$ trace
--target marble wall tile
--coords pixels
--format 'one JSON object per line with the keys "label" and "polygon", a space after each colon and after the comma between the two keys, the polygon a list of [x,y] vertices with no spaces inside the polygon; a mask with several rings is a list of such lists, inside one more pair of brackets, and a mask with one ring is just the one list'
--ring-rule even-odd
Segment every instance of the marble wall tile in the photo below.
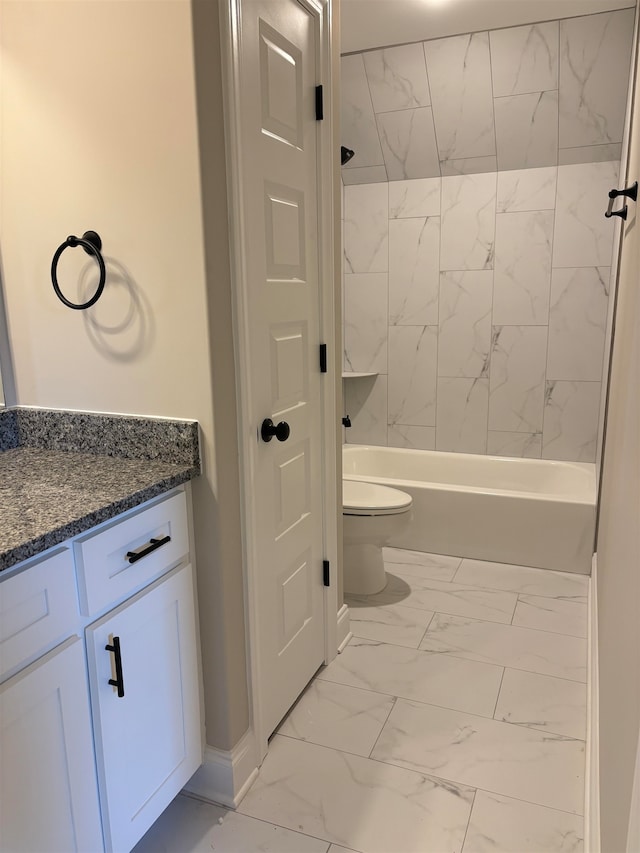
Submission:
{"label": "marble wall tile", "polygon": [[610,267],[585,267],[576,269],[557,269],[553,271],[551,287],[551,306],[549,318],[549,346],[547,366],[547,379],[600,381],[602,377],[603,361],[606,332],[610,274]]}
{"label": "marble wall tile", "polygon": [[493,269],[494,251],[497,177],[495,173],[442,178],[441,254],[440,263],[440,270]]}
{"label": "marble wall tile", "polygon": [[566,853],[584,853],[584,821],[580,816],[496,794],[478,790],[474,801],[474,805],[462,853],[509,853],[526,850],[547,851],[562,851]]}
{"label": "marble wall tile", "polygon": [[440,301],[438,347],[438,377],[488,377],[491,342],[491,314],[493,283],[493,274],[491,270],[442,273],[440,277]]}
{"label": "marble wall tile", "polygon": [[415,426],[399,424],[390,424],[388,427],[388,445],[394,447],[427,450],[435,450],[435,427]]}
{"label": "marble wall tile", "polygon": [[374,112],[369,90],[362,54],[355,54],[341,57],[341,131],[343,143],[357,152],[351,163],[355,167],[382,165],[384,161],[376,127]]}
{"label": "marble wall tile", "polygon": [[351,168],[343,167],[341,174],[344,186],[359,184],[365,184],[387,182],[388,178],[386,168],[383,164],[382,166],[378,166]]}
{"label": "marble wall tile", "polygon": [[441,178],[426,178],[403,181],[395,181],[389,184],[389,219],[399,219],[406,218],[440,216],[441,200]]}
{"label": "marble wall tile", "polygon": [[440,217],[398,219],[389,221],[389,325],[437,325],[438,319]]}
{"label": "marble wall tile", "polygon": [[389,328],[389,381],[388,404],[388,423],[418,426],[435,426],[436,402],[437,326],[396,326]]}
{"label": "marble wall tile", "polygon": [[487,440],[487,453],[491,455],[521,458],[540,458],[542,450],[542,433],[526,433],[489,430]]}
{"label": "marble wall tile", "polygon": [[387,373],[387,331],[386,314],[388,298],[388,277],[386,273],[370,273],[366,274],[349,274],[344,276],[345,309],[344,328],[344,359],[346,371]]}
{"label": "marble wall tile", "polygon": [[622,138],[629,73],[634,14],[633,8],[619,11],[564,20],[560,24],[560,146],[564,148],[620,142]]}
{"label": "marble wall tile", "polygon": [[607,266],[611,264],[614,229],[610,220],[605,219],[604,213],[607,208],[609,190],[617,185],[618,163],[607,162],[562,166],[558,168],[557,202],[554,235],[553,267]]}
{"label": "marble wall tile", "polygon": [[381,375],[372,379],[366,378],[349,381],[345,383],[345,411],[351,417],[352,427],[346,430],[346,439],[347,443],[367,444],[387,446],[387,375]]}
{"label": "marble wall tile", "polygon": [[413,109],[377,114],[376,120],[387,173],[390,181],[419,178],[440,177],[440,169],[431,106]]}
{"label": "marble wall tile", "polygon": [[365,68],[375,113],[429,106],[431,104],[424,52],[420,43],[414,43],[367,52],[363,54]]}
{"label": "marble wall tile", "polygon": [[551,265],[554,213],[544,210],[499,214],[496,218],[495,267],[493,305],[493,324],[498,325],[546,325],[548,321],[551,275]]}
{"label": "marble wall tile", "polygon": [[497,156],[482,157],[457,159],[446,160],[440,163],[441,172],[442,176],[449,176],[484,173],[497,171]]}
{"label": "marble wall tile", "polygon": [[437,389],[436,450],[442,450],[482,454],[486,452],[488,399],[489,395],[489,379],[438,378]]}
{"label": "marble wall tile", "polygon": [[539,210],[551,210],[555,208],[556,201],[557,167],[545,167],[543,168],[506,171],[498,172],[497,189],[497,213],[516,212]]}
{"label": "marble wall tile", "polygon": [[498,166],[499,170],[505,170],[552,166],[557,164],[558,156],[558,91],[545,91],[531,94],[509,96],[495,99],[495,116]]}
{"label": "marble wall tile", "polygon": [[584,791],[584,742],[497,721],[406,700],[398,699],[372,752],[372,758],[422,772],[436,772],[444,778],[527,801],[577,814],[582,814]]}
{"label": "marble wall tile", "polygon": [[383,183],[371,184],[345,187],[344,265],[346,273],[376,272],[388,272],[388,185]]}
{"label": "marble wall tile", "polygon": [[495,30],[489,33],[490,41],[493,89],[494,97],[544,91],[558,88],[558,59],[559,21],[554,21],[532,25]]}
{"label": "marble wall tile", "polygon": [[545,370],[547,339],[547,329],[543,326],[495,326],[493,332],[489,405],[489,429],[494,430],[534,433],[541,431],[543,424],[543,412],[545,385]]}
{"label": "marble wall tile", "polygon": [[546,382],[544,422],[543,433],[543,458],[570,461],[595,462],[601,387],[600,382],[575,382],[552,380]]}
{"label": "marble wall tile", "polygon": [[622,148],[621,143],[609,144],[568,148],[560,148],[558,154],[558,165],[566,165],[585,163],[615,161],[619,162],[621,158]]}
{"label": "marble wall tile", "polygon": [[488,156],[496,154],[493,114],[493,103],[488,33],[482,32],[429,41],[424,43],[440,157],[444,161],[463,158]]}

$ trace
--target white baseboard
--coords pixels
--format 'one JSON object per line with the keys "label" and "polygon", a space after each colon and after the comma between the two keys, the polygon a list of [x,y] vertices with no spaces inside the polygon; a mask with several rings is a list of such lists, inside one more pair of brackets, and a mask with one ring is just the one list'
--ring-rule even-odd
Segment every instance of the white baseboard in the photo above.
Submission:
{"label": "white baseboard", "polygon": [[337,621],[337,645],[338,653],[342,652],[348,643],[352,636],[350,629],[349,609],[347,605],[344,603],[338,612]]}
{"label": "white baseboard", "polygon": [[204,763],[185,785],[184,791],[192,796],[235,809],[239,804],[258,773],[257,749],[254,732],[250,729],[229,752],[205,745]]}
{"label": "white baseboard", "polygon": [[597,555],[593,554],[592,571],[589,590],[588,611],[588,659],[586,757],[585,788],[585,853],[600,853],[601,848],[600,839],[599,757],[599,691],[597,602]]}

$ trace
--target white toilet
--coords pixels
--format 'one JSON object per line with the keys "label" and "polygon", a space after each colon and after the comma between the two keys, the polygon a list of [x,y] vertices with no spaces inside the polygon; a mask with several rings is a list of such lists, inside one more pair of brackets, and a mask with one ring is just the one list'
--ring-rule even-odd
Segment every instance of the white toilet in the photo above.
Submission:
{"label": "white toilet", "polygon": [[410,520],[412,503],[412,497],[405,492],[372,483],[344,479],[343,485],[344,559],[344,592],[352,594],[369,595],[382,591],[387,581],[381,548],[394,536],[401,532]]}

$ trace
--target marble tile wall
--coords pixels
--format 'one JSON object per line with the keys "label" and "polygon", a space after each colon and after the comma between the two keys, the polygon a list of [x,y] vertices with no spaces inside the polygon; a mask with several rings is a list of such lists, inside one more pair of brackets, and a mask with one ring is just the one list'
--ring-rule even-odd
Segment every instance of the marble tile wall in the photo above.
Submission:
{"label": "marble tile wall", "polygon": [[626,105],[634,11],[628,9],[525,26],[451,37],[346,55],[342,60],[342,142],[357,153],[343,169],[344,185],[546,167],[619,159]]}
{"label": "marble tile wall", "polygon": [[345,381],[345,408],[354,426],[344,434],[348,442],[594,462],[614,228],[603,216],[608,190],[617,184],[629,72],[633,9],[624,10],[387,48],[343,57],[342,141],[357,152],[344,169],[344,370],[378,375]]}
{"label": "marble tile wall", "polygon": [[595,455],[614,227],[603,216],[608,189],[617,184],[618,162],[589,163],[345,187],[345,274],[344,278],[345,372],[373,372],[371,377],[345,379],[345,408],[354,426],[345,432],[347,442],[593,462]]}

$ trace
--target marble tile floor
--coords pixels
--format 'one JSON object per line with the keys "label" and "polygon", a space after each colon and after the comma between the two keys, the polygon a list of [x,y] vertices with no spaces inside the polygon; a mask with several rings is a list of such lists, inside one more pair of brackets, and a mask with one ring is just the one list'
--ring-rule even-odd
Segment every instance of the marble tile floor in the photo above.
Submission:
{"label": "marble tile floor", "polygon": [[349,853],[529,853],[583,851],[583,807],[586,719],[587,603],[588,577],[394,549],[384,549],[389,582],[378,596],[350,597],[352,639],[341,655],[320,671],[276,732],[258,777],[236,812],[179,795],[136,847],[134,853],[255,853]]}

